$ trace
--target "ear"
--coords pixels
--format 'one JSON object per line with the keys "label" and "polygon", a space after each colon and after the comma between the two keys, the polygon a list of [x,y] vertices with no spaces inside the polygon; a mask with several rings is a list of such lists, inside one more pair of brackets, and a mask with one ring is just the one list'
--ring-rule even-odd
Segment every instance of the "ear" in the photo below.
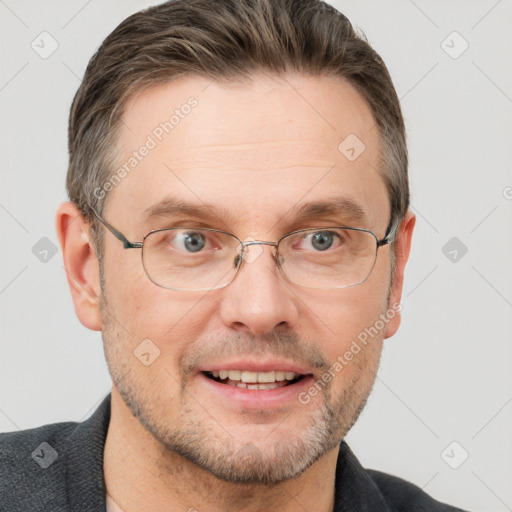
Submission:
{"label": "ear", "polygon": [[65,202],[59,206],[56,216],[56,228],[63,255],[64,265],[77,317],[84,326],[92,330],[101,331],[99,300],[101,292],[99,272],[99,265],[90,236],[89,224],[85,220],[76,206],[70,202]]}
{"label": "ear", "polygon": [[[411,246],[412,236],[416,220],[415,215],[409,210],[404,219],[399,226],[395,243],[396,265],[394,281],[391,284],[391,289],[389,297],[388,308],[392,308],[394,304],[400,304],[403,288],[403,283],[405,267],[409,257]],[[401,318],[400,310],[393,308],[397,314],[387,323],[384,337],[388,338],[394,335],[398,329],[400,324]]]}

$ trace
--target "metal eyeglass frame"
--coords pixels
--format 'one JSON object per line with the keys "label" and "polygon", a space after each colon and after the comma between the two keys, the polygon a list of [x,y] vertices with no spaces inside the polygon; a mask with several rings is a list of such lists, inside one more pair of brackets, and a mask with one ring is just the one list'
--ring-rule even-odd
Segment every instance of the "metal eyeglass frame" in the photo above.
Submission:
{"label": "metal eyeglass frame", "polygon": [[[268,245],[276,247],[276,263],[283,273],[284,277],[286,274],[280,265],[278,248],[279,244],[283,239],[300,232],[315,230],[321,231],[331,229],[346,229],[368,233],[373,236],[376,242],[376,247],[375,262],[377,257],[377,252],[380,247],[393,243],[396,239],[398,228],[401,222],[401,218],[396,218],[394,222],[391,220],[384,237],[380,239],[370,230],[345,226],[334,226],[315,228],[306,228],[293,231],[284,235],[276,242],[253,240],[243,242],[237,236],[225,231],[209,228],[192,228],[185,226],[179,226],[171,228],[160,228],[151,231],[144,236],[142,242],[132,242],[128,240],[126,236],[108,222],[92,208],[91,209],[96,217],[117,239],[123,243],[123,248],[126,249],[142,248],[147,237],[154,233],[164,231],[170,231],[176,229],[199,229],[221,233],[228,235],[236,239],[240,243],[241,251],[235,260],[237,269],[231,280],[227,283],[215,289],[220,289],[231,283],[236,277],[241,267],[244,260],[243,256],[245,252],[245,248],[252,245]],[[195,291],[179,288],[173,288],[165,286],[153,280],[146,269],[142,260],[144,270],[150,281],[159,286],[166,289],[172,289],[182,291]],[[362,284],[369,278],[373,270],[374,265],[368,275],[363,281],[350,285],[334,288],[339,289],[348,288]]]}

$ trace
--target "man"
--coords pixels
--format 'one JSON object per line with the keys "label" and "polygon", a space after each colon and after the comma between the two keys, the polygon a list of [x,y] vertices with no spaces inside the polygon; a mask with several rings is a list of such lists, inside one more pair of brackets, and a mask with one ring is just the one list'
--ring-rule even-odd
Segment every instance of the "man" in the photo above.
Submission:
{"label": "man", "polygon": [[81,424],[61,423],[1,436],[2,510],[101,511],[336,511],[446,511],[458,509],[441,504],[401,479],[363,468],[343,440],[363,408],[375,379],[384,339],[398,330],[402,285],[415,219],[409,209],[405,132],[398,99],[384,63],[341,14],[322,2],[289,0],[176,0],[142,11],[125,20],[105,41],[91,60],[71,108],[69,131],[69,167],[67,184],[70,200],[58,208],[57,228],[77,317],[87,328],[102,331],[106,358],[113,383],[112,392],[89,419]]}

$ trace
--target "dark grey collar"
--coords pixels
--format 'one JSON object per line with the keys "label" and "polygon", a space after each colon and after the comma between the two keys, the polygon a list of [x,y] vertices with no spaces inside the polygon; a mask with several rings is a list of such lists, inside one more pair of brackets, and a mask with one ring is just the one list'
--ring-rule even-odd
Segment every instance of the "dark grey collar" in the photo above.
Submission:
{"label": "dark grey collar", "polygon": [[[103,453],[110,417],[111,394],[108,394],[90,417],[78,425],[67,439],[65,448],[66,466],[66,485],[68,503],[72,512],[105,512],[106,508],[105,495],[105,486],[103,472]],[[340,447],[336,471],[335,496],[335,512],[347,511],[368,512],[375,511],[386,512],[390,510],[385,502],[383,497],[368,473],[361,465],[344,440]]]}
{"label": "dark grey collar", "polygon": [[65,451],[66,455],[66,480],[67,498],[71,512],[106,512],[105,484],[103,473],[103,453],[110,417],[111,394],[109,393],[90,417],[85,421],[79,424],[66,441]]}

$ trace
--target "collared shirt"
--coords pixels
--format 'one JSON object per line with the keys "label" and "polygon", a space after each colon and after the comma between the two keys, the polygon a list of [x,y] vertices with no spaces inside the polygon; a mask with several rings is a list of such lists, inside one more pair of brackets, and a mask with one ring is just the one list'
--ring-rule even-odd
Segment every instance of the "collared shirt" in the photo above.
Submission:
{"label": "collared shirt", "polygon": [[[103,471],[103,452],[110,419],[110,394],[108,394],[90,418],[81,423],[69,422],[51,424],[32,429],[0,434],[0,511],[5,512],[107,512],[106,492]],[[415,486],[399,478],[383,473],[363,468],[344,440],[340,446],[336,469],[334,512],[461,512],[461,509],[439,503]],[[115,503],[108,502],[108,512],[116,512]]]}

